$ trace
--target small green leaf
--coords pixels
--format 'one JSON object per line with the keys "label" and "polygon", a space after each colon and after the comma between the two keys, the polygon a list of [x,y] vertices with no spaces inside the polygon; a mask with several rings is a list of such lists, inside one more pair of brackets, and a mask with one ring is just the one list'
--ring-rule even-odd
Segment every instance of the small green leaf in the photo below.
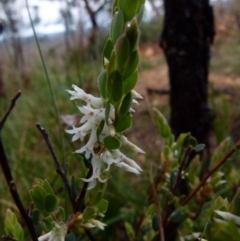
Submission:
{"label": "small green leaf", "polygon": [[53,190],[49,183],[47,179],[45,179],[42,184],[42,186],[45,190],[48,194],[49,193],[54,194]]}
{"label": "small green leaf", "polygon": [[137,82],[138,78],[138,70],[136,69],[132,75],[131,75],[127,78],[123,80],[123,88],[124,94],[125,94],[131,91],[135,86]]}
{"label": "small green leaf", "polygon": [[102,132],[102,131],[104,127],[105,122],[106,121],[102,120],[99,125],[97,129],[97,133],[96,131],[97,137],[99,137]]}
{"label": "small green leaf", "polygon": [[159,232],[159,224],[158,219],[156,214],[154,214],[152,220],[152,226],[153,230],[157,232],[158,230]]}
{"label": "small green leaf", "polygon": [[121,143],[119,139],[113,136],[108,136],[104,138],[104,146],[109,150],[119,149],[121,145]]}
{"label": "small green leaf", "polygon": [[52,230],[53,226],[53,220],[51,216],[49,216],[43,219],[43,221],[44,228],[47,232],[48,231]]}
{"label": "small green leaf", "polygon": [[105,70],[103,70],[100,74],[97,81],[98,83],[98,87],[100,92],[101,98],[102,96],[105,100],[107,97],[106,92],[107,80],[108,76],[107,75],[107,71]]}
{"label": "small green leaf", "polygon": [[58,203],[57,200],[56,196],[52,194],[50,194],[50,193],[46,195],[44,202],[44,208],[45,212],[50,213],[54,212],[56,208]]}
{"label": "small green leaf", "polygon": [[232,213],[236,215],[240,216],[240,188],[238,188],[236,193],[232,201]]}
{"label": "small green leaf", "polygon": [[125,131],[127,129],[131,127],[132,123],[132,118],[130,114],[129,113],[123,116],[123,117],[119,119],[117,123],[115,128],[116,132],[120,133]]}
{"label": "small green leaf", "polygon": [[128,113],[130,108],[132,104],[132,96],[131,92],[128,93],[124,96],[126,97],[124,97],[119,110],[119,116],[120,118]]}
{"label": "small green leaf", "polygon": [[177,223],[181,223],[182,222],[186,219],[187,219],[189,215],[186,212],[183,207],[181,207],[177,209],[170,215],[169,219]]}
{"label": "small green leaf", "polygon": [[108,205],[108,201],[104,199],[101,199],[96,205],[97,208],[99,213],[103,213],[103,214],[107,211]]}
{"label": "small green leaf", "polygon": [[110,38],[109,38],[106,43],[104,47],[103,54],[103,59],[106,58],[108,60],[110,60],[111,55],[113,48],[113,44]]}
{"label": "small green leaf", "polygon": [[118,66],[117,63],[116,52],[114,51],[112,51],[112,53],[108,66],[107,70],[108,76],[113,72],[117,70]]}
{"label": "small green leaf", "polygon": [[32,217],[32,221],[34,225],[37,225],[39,221],[40,217],[40,211],[36,209],[34,211],[33,209]]}
{"label": "small green leaf", "polygon": [[131,52],[137,49],[139,38],[139,32],[137,20],[135,17],[126,27],[125,29],[125,33],[129,41],[130,49]]}
{"label": "small green leaf", "polygon": [[193,149],[194,151],[198,153],[199,152],[200,152],[205,148],[205,144],[200,144],[196,145]]}
{"label": "small green leaf", "polygon": [[112,40],[113,44],[115,44],[118,38],[122,35],[124,28],[125,23],[124,22],[124,16],[122,11],[119,7],[118,9],[114,14],[111,24],[110,29],[110,36]]}
{"label": "small green leaf", "polygon": [[47,194],[47,193],[44,188],[38,185],[37,185],[35,186],[34,186],[33,190],[30,191],[30,194],[35,207],[37,209],[40,211],[45,211],[44,205],[44,201]]}
{"label": "small green leaf", "polygon": [[100,191],[96,194],[98,195],[95,195],[94,199],[93,197],[92,205],[96,205],[99,201],[100,202],[103,197],[103,193],[104,192]]}
{"label": "small green leaf", "polygon": [[74,200],[77,196],[77,188],[76,181],[74,177],[75,176],[72,176],[71,181],[71,195]]}
{"label": "small green leaf", "polygon": [[121,69],[125,64],[129,55],[130,55],[130,46],[129,41],[126,35],[124,34],[122,34],[118,39],[115,46],[116,56],[119,68]]}
{"label": "small green leaf", "polygon": [[124,222],[124,225],[128,236],[128,240],[135,240],[135,232],[133,226],[128,222]]}
{"label": "small green leaf", "polygon": [[144,13],[144,4],[142,4],[140,8],[136,17],[137,19],[138,25],[140,28],[140,24],[141,25]]}
{"label": "small green leaf", "polygon": [[[194,147],[198,145],[197,139],[192,136],[191,136],[189,140],[189,146],[190,146]],[[200,146],[199,147],[200,149]],[[197,147],[197,149],[198,149],[198,148]],[[195,151],[196,151],[196,150],[195,149]]]}
{"label": "small green leaf", "polygon": [[137,12],[139,8],[139,2],[140,4],[139,0],[130,0],[132,1],[126,0],[118,0],[118,6],[122,9],[124,17],[125,22],[129,21],[134,17]]}
{"label": "small green leaf", "polygon": [[139,55],[137,50],[136,50],[131,53],[131,54],[128,58],[126,62],[123,70],[122,73],[123,78],[125,79],[132,75],[136,70],[138,66],[139,60]]}
{"label": "small green leaf", "polygon": [[115,71],[109,76],[107,84],[107,88],[108,94],[110,98],[110,102],[113,104],[117,103],[122,99],[123,91],[123,85],[122,78],[119,72],[117,71]]}
{"label": "small green leaf", "polygon": [[84,210],[83,215],[83,221],[86,222],[91,219],[95,217],[96,215],[96,213],[94,207],[88,207]]}
{"label": "small green leaf", "polygon": [[13,235],[15,239],[19,241],[23,241],[24,239],[24,234],[22,226],[18,223],[16,223],[14,227],[14,231]]}

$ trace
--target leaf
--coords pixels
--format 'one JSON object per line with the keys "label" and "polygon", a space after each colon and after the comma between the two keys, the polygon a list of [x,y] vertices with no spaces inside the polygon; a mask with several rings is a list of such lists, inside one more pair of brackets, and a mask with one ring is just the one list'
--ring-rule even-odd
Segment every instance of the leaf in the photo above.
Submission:
{"label": "leaf", "polygon": [[186,219],[187,219],[189,215],[186,212],[183,207],[181,207],[177,209],[170,215],[169,219],[177,223],[181,223],[182,222]]}
{"label": "leaf", "polygon": [[104,192],[100,191],[96,194],[98,195],[95,195],[94,199],[93,197],[92,205],[95,205],[99,203],[103,197],[103,193]]}
{"label": "leaf", "polygon": [[118,9],[114,14],[111,24],[110,29],[110,36],[112,40],[113,44],[115,44],[118,38],[122,35],[124,28],[125,23],[124,22],[124,16],[122,11],[119,7]]}
{"label": "leaf", "polygon": [[108,76],[107,75],[107,71],[105,70],[103,70],[100,74],[97,81],[98,83],[98,87],[100,92],[101,98],[102,96],[105,100],[107,98],[106,89],[107,84],[107,80]]}
{"label": "leaf", "polygon": [[58,203],[57,199],[55,195],[49,193],[49,194],[46,195],[44,202],[44,208],[45,212],[50,213],[54,212],[58,204]]}
{"label": "leaf", "polygon": [[123,79],[123,90],[124,94],[125,94],[131,91],[135,86],[137,82],[138,78],[138,70],[136,69],[133,74],[128,77],[129,78]]}
{"label": "leaf", "polygon": [[139,8],[139,4],[140,4],[139,0],[130,0],[132,1],[126,0],[119,0],[118,2],[118,6],[122,9],[124,17],[124,21],[126,22],[131,20],[135,15],[137,12]]}
{"label": "leaf", "polygon": [[23,241],[24,239],[24,234],[22,226],[18,223],[16,223],[14,227],[14,230],[13,235],[15,239],[19,241]]}
{"label": "leaf", "polygon": [[124,66],[126,62],[128,57],[130,54],[130,46],[129,41],[126,35],[124,34],[122,34],[118,39],[115,46],[116,56],[118,65],[120,69]]}
{"label": "leaf", "polygon": [[112,51],[112,53],[108,66],[107,70],[108,76],[113,72],[117,70],[118,66],[117,65],[116,52],[114,51]]}
{"label": "leaf", "polygon": [[124,96],[126,97],[124,97],[119,110],[119,116],[120,118],[128,113],[130,108],[132,104],[132,96],[131,92],[128,93]]}
{"label": "leaf", "polygon": [[96,215],[96,211],[95,213],[94,207],[87,207],[83,212],[83,221],[86,222],[91,219],[95,217]]}
{"label": "leaf", "polygon": [[124,225],[128,236],[128,240],[134,240],[135,238],[135,232],[132,225],[128,222],[124,222]]}
{"label": "leaf", "polygon": [[45,179],[42,184],[42,186],[45,190],[47,193],[55,194],[54,193],[54,192],[47,179]]}
{"label": "leaf", "polygon": [[205,147],[205,144],[200,144],[196,145],[193,149],[194,151],[198,153],[199,152],[203,151]]}
{"label": "leaf", "polygon": [[240,188],[238,188],[236,193],[232,201],[232,213],[236,215],[240,216]]}
{"label": "leaf", "polygon": [[132,118],[130,114],[128,112],[127,114],[123,116],[123,117],[119,119],[116,125],[115,129],[117,133],[119,133],[123,132],[127,129],[131,127],[132,123]]}
{"label": "leaf", "polygon": [[126,37],[127,37],[129,41],[130,49],[131,52],[137,49],[138,44],[139,40],[139,32],[137,20],[135,17],[126,27],[125,30]]}
{"label": "leaf", "polygon": [[38,185],[37,185],[35,186],[34,186],[33,190],[30,191],[30,194],[35,207],[36,208],[40,211],[45,211],[44,205],[44,201],[47,194],[47,193],[44,188]]}
{"label": "leaf", "polygon": [[144,4],[142,4],[140,8],[136,17],[138,22],[138,26],[140,27],[140,25],[141,25],[144,14]]}
{"label": "leaf", "polygon": [[122,78],[119,72],[118,71],[114,71],[109,77],[107,84],[107,89],[110,100],[111,103],[113,104],[117,103],[122,99],[123,91],[123,85]]}
{"label": "leaf", "polygon": [[106,43],[103,50],[103,59],[105,58],[109,60],[110,60],[111,55],[113,48],[113,44],[110,38],[109,38]]}
{"label": "leaf", "polygon": [[107,211],[108,205],[108,201],[104,199],[101,199],[96,205],[96,206],[98,210],[98,212],[103,214]]}
{"label": "leaf", "polygon": [[40,211],[36,209],[34,211],[33,209],[32,216],[32,221],[34,225],[37,225],[39,221],[40,217]]}
{"label": "leaf", "polygon": [[139,61],[139,57],[138,50],[136,50],[131,53],[131,54],[128,58],[124,66],[124,68],[122,72],[123,79],[125,79],[132,75],[136,70],[138,66]]}
{"label": "leaf", "polygon": [[158,219],[156,214],[154,214],[152,220],[152,224],[153,230],[157,232],[158,230],[159,232],[159,224]]}
{"label": "leaf", "polygon": [[44,228],[47,232],[48,231],[52,230],[53,226],[53,220],[51,216],[49,216],[43,219],[43,221]]}
{"label": "leaf", "polygon": [[119,139],[113,136],[108,136],[104,138],[104,146],[109,150],[119,149],[121,145],[121,143]]}
{"label": "leaf", "polygon": [[102,120],[99,125],[97,129],[97,133],[96,131],[97,137],[99,137],[102,132],[102,131],[104,127],[105,122],[106,121]]}

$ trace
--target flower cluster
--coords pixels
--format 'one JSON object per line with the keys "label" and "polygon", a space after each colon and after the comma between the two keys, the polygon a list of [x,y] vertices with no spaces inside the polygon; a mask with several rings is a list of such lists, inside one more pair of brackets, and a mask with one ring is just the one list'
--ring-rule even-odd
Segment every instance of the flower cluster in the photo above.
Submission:
{"label": "flower cluster", "polygon": [[[88,189],[93,189],[98,181],[102,183],[106,182],[108,180],[102,177],[102,172],[110,169],[111,165],[115,165],[135,174],[139,174],[142,170],[140,166],[133,160],[124,155],[119,149],[109,150],[104,146],[104,138],[108,136],[113,136],[117,135],[122,144],[128,145],[132,149],[140,153],[144,153],[145,152],[132,143],[124,136],[120,133],[116,133],[113,126],[115,115],[115,109],[113,105],[110,105],[110,111],[108,120],[106,122],[105,111],[106,113],[105,106],[106,104],[104,99],[95,97],[91,95],[86,93],[80,88],[73,84],[73,90],[67,90],[72,95],[70,99],[71,100],[79,99],[84,101],[87,104],[78,108],[83,115],[80,122],[80,127],[74,127],[70,130],[67,130],[67,133],[73,134],[72,141],[76,141],[78,139],[83,140],[87,139],[86,144],[81,147],[76,153],[80,153],[84,155],[86,159],[90,159],[93,171],[92,176],[88,179],[82,179],[86,182],[89,182]],[[98,136],[97,131],[100,125],[104,120],[104,124],[101,132]],[[136,98],[141,98],[141,96],[135,92],[132,94]],[[108,166],[102,171],[104,162]],[[138,101],[134,100],[132,101],[135,103]]]}

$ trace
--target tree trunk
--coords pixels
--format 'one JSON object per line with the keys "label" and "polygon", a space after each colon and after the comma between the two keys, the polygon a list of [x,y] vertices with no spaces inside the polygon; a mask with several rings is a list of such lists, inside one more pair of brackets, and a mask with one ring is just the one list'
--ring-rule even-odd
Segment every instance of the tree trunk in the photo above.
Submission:
{"label": "tree trunk", "polygon": [[170,95],[170,101],[171,111],[170,124],[176,137],[183,132],[189,132],[201,143],[208,145],[208,134],[211,128],[212,115],[208,106],[208,100],[207,96],[208,88],[208,73],[210,54],[210,45],[213,41],[215,32],[214,27],[213,12],[212,8],[209,4],[209,0],[164,0],[164,5],[165,15],[163,31],[161,36],[160,45],[163,48],[169,69],[170,85],[171,92]]}
{"label": "tree trunk", "polygon": [[[213,41],[215,32],[214,25],[213,10],[209,4],[209,0],[164,0],[164,8],[165,14],[163,30],[160,41],[160,45],[163,49],[167,62],[169,70],[170,86],[170,105],[171,109],[170,118],[170,125],[176,138],[182,133],[190,132],[199,142],[206,144],[208,151],[209,147],[208,135],[211,127],[213,116],[208,105],[208,74],[210,55],[210,45]],[[176,241],[179,224],[173,222],[164,228],[165,241]],[[208,160],[203,165],[202,174],[208,167]]]}

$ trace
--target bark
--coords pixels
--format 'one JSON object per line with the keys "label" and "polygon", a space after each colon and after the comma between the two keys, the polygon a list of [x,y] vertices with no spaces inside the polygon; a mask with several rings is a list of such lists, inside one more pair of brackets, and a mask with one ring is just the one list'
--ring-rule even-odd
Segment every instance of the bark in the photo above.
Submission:
{"label": "bark", "polygon": [[[171,109],[170,118],[170,124],[176,138],[182,133],[190,132],[199,142],[206,144],[208,151],[209,147],[208,135],[211,129],[213,116],[208,105],[208,74],[210,55],[210,46],[213,42],[215,33],[213,12],[212,8],[209,4],[209,0],[164,0],[164,9],[165,13],[163,30],[160,41],[160,45],[163,49],[169,69],[170,89],[170,105]],[[174,241],[176,240],[179,223],[172,222],[164,228],[165,241]],[[202,175],[208,167],[208,160],[203,164]],[[184,183],[179,186],[179,195],[183,194],[182,188]],[[172,211],[176,208],[172,207]]]}
{"label": "bark", "polygon": [[200,142],[208,145],[208,134],[211,128],[212,119],[212,115],[209,108],[207,95],[208,87],[208,73],[210,54],[210,45],[213,41],[215,32],[214,30],[213,11],[208,0],[164,0],[164,7],[165,13],[164,26],[159,45],[163,48],[169,69],[170,87],[170,101],[171,111],[170,124],[176,137],[183,132],[190,132]]}

